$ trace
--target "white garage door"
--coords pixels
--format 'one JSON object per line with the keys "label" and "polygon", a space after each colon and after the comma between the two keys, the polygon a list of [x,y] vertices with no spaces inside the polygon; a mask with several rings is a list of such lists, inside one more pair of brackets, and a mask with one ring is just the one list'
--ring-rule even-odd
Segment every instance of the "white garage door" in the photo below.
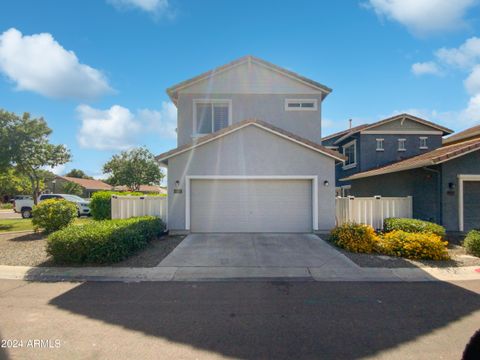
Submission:
{"label": "white garage door", "polygon": [[190,223],[192,232],[312,232],[312,180],[256,180],[215,180],[207,179],[197,180],[191,179],[191,204],[190,211],[191,219]]}

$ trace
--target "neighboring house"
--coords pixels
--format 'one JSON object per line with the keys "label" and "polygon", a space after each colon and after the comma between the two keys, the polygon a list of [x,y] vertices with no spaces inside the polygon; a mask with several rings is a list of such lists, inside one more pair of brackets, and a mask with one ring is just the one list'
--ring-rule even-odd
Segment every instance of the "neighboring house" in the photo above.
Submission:
{"label": "neighboring house", "polygon": [[347,176],[344,181],[351,183],[351,195],[358,196],[413,196],[413,217],[431,221],[442,224],[450,231],[466,231],[480,227],[480,127],[476,126],[445,139],[444,146],[420,155],[392,164]]}
{"label": "neighboring house", "polygon": [[[151,193],[166,194],[167,192],[166,188],[162,187],[158,185],[140,185],[140,189],[138,191],[142,192],[143,193]],[[130,191],[128,187],[124,185],[120,186],[115,186],[112,190],[119,191]]]}
{"label": "neighboring house", "polygon": [[177,129],[177,148],[156,157],[161,165],[168,167],[168,226],[170,231],[195,232],[308,232],[331,229],[335,224],[335,163],[345,160],[341,154],[320,145],[321,131],[321,103],[331,91],[328,87],[258,58],[247,56],[169,88],[167,92],[178,108]]}
{"label": "neighboring house", "polygon": [[56,176],[55,181],[48,184],[48,188],[50,192],[57,193],[62,193],[65,183],[74,183],[78,185],[82,188],[83,192],[81,196],[85,198],[90,198],[93,193],[97,191],[111,190],[111,186],[99,180],[78,178],[61,176]]}
{"label": "neighboring house", "polygon": [[370,124],[365,124],[327,136],[322,139],[322,145],[340,152],[348,158],[344,164],[338,164],[336,171],[337,186],[349,189],[350,185],[346,182],[341,183],[339,179],[346,178],[355,174],[396,162],[431,151],[442,146],[442,137],[454,131],[420,118],[404,113]]}

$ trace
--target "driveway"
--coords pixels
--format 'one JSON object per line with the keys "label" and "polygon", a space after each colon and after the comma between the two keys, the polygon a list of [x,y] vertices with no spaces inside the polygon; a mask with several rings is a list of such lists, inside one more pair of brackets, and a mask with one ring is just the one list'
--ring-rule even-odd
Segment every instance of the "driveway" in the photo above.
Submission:
{"label": "driveway", "polygon": [[357,266],[341,253],[314,234],[270,234],[262,233],[260,234],[189,234],[174,251],[161,262],[158,266],[181,267],[304,267],[313,267],[318,268],[322,266],[348,268]]}

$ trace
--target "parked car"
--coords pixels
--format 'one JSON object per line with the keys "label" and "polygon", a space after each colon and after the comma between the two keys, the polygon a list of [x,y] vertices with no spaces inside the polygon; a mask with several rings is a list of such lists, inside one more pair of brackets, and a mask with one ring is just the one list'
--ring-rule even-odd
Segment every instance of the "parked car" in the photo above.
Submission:
{"label": "parked car", "polygon": [[15,195],[10,201],[13,205],[15,201],[20,200],[28,199],[32,200],[32,196],[30,195]]}
{"label": "parked car", "polygon": [[[65,194],[43,194],[38,197],[38,202],[49,199],[63,199],[75,203],[77,207],[78,212],[78,216],[90,216],[89,200],[86,200],[75,195]],[[34,203],[32,198],[29,199],[25,199],[15,200],[14,205],[14,211],[22,214],[22,218],[32,218],[32,211]]]}

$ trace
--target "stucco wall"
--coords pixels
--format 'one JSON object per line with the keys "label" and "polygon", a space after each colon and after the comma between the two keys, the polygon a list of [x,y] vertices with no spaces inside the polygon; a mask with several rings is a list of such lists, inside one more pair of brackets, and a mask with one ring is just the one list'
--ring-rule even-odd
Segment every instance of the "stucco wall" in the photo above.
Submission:
{"label": "stucco wall", "polygon": [[[360,146],[362,154],[360,168],[361,166],[361,171],[364,171],[415,156],[419,155],[437,148],[442,145],[442,139],[441,135],[414,135],[396,134],[398,135],[382,134],[378,135],[372,134],[361,134]],[[376,151],[376,139],[383,138],[384,140],[384,151]],[[406,139],[406,151],[398,151],[398,139]],[[427,141],[428,149],[420,149],[420,136],[424,137],[428,137]]]}
{"label": "stucco wall", "polygon": [[368,197],[378,195],[386,197],[397,197],[412,196],[413,206],[413,214],[414,218],[422,219],[439,223],[441,219],[439,196],[438,192],[440,175],[436,173],[439,169],[438,167],[429,171],[422,169],[417,169],[388,174],[366,178],[355,180],[351,182],[352,187],[350,191],[350,195],[361,197]]}
{"label": "stucco wall", "polygon": [[[254,126],[249,126],[240,130],[209,143],[200,146],[191,151],[179,155],[169,159],[168,169],[169,223],[169,230],[185,230],[185,204],[186,200],[185,187],[185,176],[191,175],[318,175],[318,224],[320,230],[330,230],[335,224],[335,213],[334,160],[326,156],[261,129]],[[173,194],[176,180],[180,181],[181,194]],[[325,180],[329,182],[330,186],[323,186]]]}
{"label": "stucco wall", "polygon": [[[315,142],[320,143],[321,133],[321,96],[314,94],[202,94],[180,94],[178,104],[178,124],[177,126],[178,136],[177,140],[178,146],[192,142],[193,126],[193,99],[227,99],[232,101],[232,124],[247,119],[255,118],[261,120]],[[285,99],[317,99],[318,107],[317,111],[285,111]]]}
{"label": "stucco wall", "polygon": [[[443,164],[442,179],[443,220],[444,225],[449,230],[457,231],[459,229],[458,216],[458,174],[471,174],[480,175],[480,150],[461,157],[454,159]],[[449,188],[449,183],[455,184],[453,191]]]}

